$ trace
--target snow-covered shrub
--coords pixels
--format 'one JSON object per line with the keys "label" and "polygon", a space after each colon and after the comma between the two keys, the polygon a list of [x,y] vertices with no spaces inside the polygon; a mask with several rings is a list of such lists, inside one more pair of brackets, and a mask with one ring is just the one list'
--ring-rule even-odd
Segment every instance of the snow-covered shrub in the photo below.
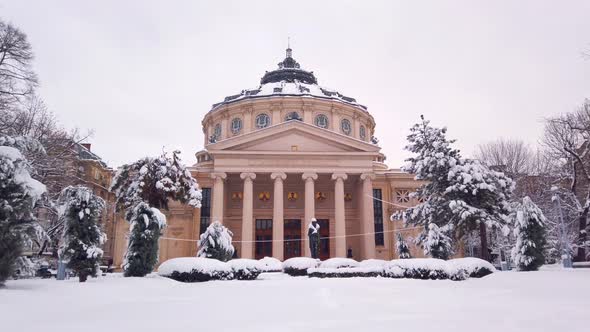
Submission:
{"label": "snow-covered shrub", "polygon": [[461,280],[461,274],[465,274],[465,277],[474,278],[480,278],[488,275],[495,272],[496,270],[492,264],[485,260],[473,257],[468,257],[464,258],[460,258],[448,260],[446,263],[449,276],[453,279]]}
{"label": "snow-covered shrub", "polygon": [[359,266],[357,267],[326,268],[319,267],[317,268],[310,268],[306,271],[309,277],[324,278],[339,278],[362,277],[377,277],[383,275],[383,267],[375,266],[361,267]]}
{"label": "snow-covered shrub", "polygon": [[347,258],[330,258],[320,263],[319,268],[332,268],[336,269],[343,268],[351,268],[358,267],[360,263],[353,259]]}
{"label": "snow-covered shrub", "polygon": [[203,257],[216,259],[224,262],[231,259],[235,250],[232,244],[232,239],[233,233],[228,228],[224,226],[218,221],[215,221],[209,225],[204,233],[200,235],[199,245],[199,249],[197,253],[197,257]]}
{"label": "snow-covered shrub", "polygon": [[[117,172],[112,182],[110,190],[115,193],[118,205],[125,208],[125,218],[130,224],[133,241],[129,243],[124,266],[126,276],[143,276],[151,272],[158,259],[158,240],[162,229],[166,223],[166,218],[159,210],[168,210],[168,202],[173,200],[197,208],[201,206],[201,192],[196,181],[181,160],[178,151],[173,151],[171,158],[165,153],[155,158],[145,157],[131,164],[123,165]],[[146,222],[144,226],[137,224]],[[131,271],[126,270],[131,267]]]}
{"label": "snow-covered shrub", "polygon": [[68,186],[62,190],[58,201],[59,205],[59,220],[64,225],[59,253],[60,258],[66,262],[68,268],[72,269],[78,276],[80,282],[85,282],[89,275],[96,276],[100,261],[103,255],[103,251],[101,247],[106,240],[106,235],[101,229],[99,225],[100,218],[105,207],[105,203],[103,199],[93,194],[89,188],[78,186]]}
{"label": "snow-covered shrub", "polygon": [[279,260],[275,258],[271,257],[265,257],[259,260],[259,261],[261,265],[263,272],[282,272],[283,268],[282,262]]}
{"label": "snow-covered shrub", "polygon": [[406,259],[411,258],[411,256],[409,248],[406,241],[405,240],[400,232],[399,231],[396,235],[396,249],[398,256],[399,259]]}
{"label": "snow-covered shrub", "polygon": [[383,268],[388,262],[389,261],[378,259],[368,259],[360,262],[359,265],[361,267],[379,267]]}
{"label": "snow-covered shrub", "polygon": [[283,262],[283,271],[288,274],[292,276],[303,276],[307,275],[307,270],[310,268],[315,268],[319,266],[321,260],[307,257],[294,257],[287,260]]}
{"label": "snow-covered shrub", "polygon": [[446,262],[444,260],[431,258],[414,258],[412,259],[403,259],[393,260],[387,263],[384,268],[384,276],[394,278],[430,279],[436,280],[437,279],[448,279],[449,276]]}
{"label": "snow-covered shrub", "polygon": [[0,285],[14,273],[25,245],[33,240],[42,240],[46,238],[45,232],[37,222],[33,212],[36,202],[46,190],[45,186],[30,177],[31,167],[19,149],[24,150],[39,145],[24,138],[19,139],[0,135]]}
{"label": "snow-covered shrub", "polygon": [[158,275],[182,282],[201,282],[213,280],[231,280],[233,277],[233,271],[231,266],[227,263],[214,259],[198,257],[182,257],[168,260],[162,263],[158,269]]}
{"label": "snow-covered shrub", "polygon": [[512,258],[516,265],[519,271],[532,271],[537,270],[545,261],[545,257],[544,253],[546,244],[546,219],[540,208],[528,197],[524,197],[522,203],[516,203],[510,216],[510,218],[514,225],[514,234],[516,238],[516,244],[512,251]]}
{"label": "snow-covered shrub", "polygon": [[251,259],[235,259],[228,261],[228,263],[232,269],[233,273],[235,279],[242,280],[253,280],[257,278],[263,271],[262,265],[259,261]]}
{"label": "snow-covered shrub", "polygon": [[166,218],[158,209],[150,207],[147,203],[139,202],[128,214],[127,219],[130,223],[130,233],[128,241],[127,251],[124,257],[123,267],[125,276],[136,276],[141,277],[153,271],[154,268],[158,261],[158,241],[162,230],[166,225]]}

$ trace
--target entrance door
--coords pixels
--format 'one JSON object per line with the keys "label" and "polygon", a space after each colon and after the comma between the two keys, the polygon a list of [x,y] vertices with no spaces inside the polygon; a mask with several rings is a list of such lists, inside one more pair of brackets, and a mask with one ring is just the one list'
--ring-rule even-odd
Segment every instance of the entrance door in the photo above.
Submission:
{"label": "entrance door", "polygon": [[265,256],[272,257],[272,219],[256,219],[255,226],[255,238],[257,242],[255,242],[255,258],[258,259],[264,258]]}
{"label": "entrance door", "polygon": [[302,242],[301,239],[301,219],[286,219],[284,222],[284,260],[294,257],[300,257],[301,255]]}
{"label": "entrance door", "polygon": [[330,244],[329,233],[330,235],[329,228],[329,219],[317,219],[320,226],[320,238],[319,257],[322,261],[330,258]]}

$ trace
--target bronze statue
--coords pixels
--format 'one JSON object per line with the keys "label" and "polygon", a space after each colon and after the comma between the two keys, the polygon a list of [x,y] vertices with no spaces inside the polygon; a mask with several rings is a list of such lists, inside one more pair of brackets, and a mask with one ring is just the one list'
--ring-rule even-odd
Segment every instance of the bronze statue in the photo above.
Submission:
{"label": "bronze statue", "polygon": [[319,231],[320,227],[319,223],[318,223],[316,218],[312,218],[308,228],[308,236],[310,244],[310,249],[312,258],[316,259],[319,258],[319,253],[320,235]]}

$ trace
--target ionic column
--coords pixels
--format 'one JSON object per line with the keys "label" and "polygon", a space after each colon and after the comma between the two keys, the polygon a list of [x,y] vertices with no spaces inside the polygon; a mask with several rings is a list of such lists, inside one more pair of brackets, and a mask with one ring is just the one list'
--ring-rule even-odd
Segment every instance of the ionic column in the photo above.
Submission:
{"label": "ionic column", "polygon": [[242,230],[242,235],[241,258],[250,258],[250,259],[254,257],[253,248],[254,232],[253,221],[253,181],[256,177],[256,173],[241,173],[240,176],[244,181],[243,187]]}
{"label": "ionic column", "polygon": [[335,249],[335,257],[346,257],[346,237],[345,212],[344,189],[344,182],[347,178],[347,175],[344,173],[333,173],[332,176],[332,180],[335,180]]}
{"label": "ionic column", "polygon": [[373,192],[372,181],[375,177],[375,175],[371,173],[364,173],[359,177],[362,181],[362,204],[363,204],[361,220],[361,227],[362,233],[369,233],[363,236],[361,242],[363,258],[364,259],[376,258],[375,234],[373,234],[375,230],[373,216]]}
{"label": "ionic column", "polygon": [[284,199],[283,182],[287,176],[284,172],[277,172],[270,175],[271,179],[274,180],[274,190],[273,213],[273,238],[272,253],[273,257],[282,261],[284,257],[284,244],[282,240],[284,239]]}
{"label": "ionic column", "polygon": [[305,182],[305,201],[304,220],[302,223],[302,239],[305,241],[302,241],[304,247],[303,251],[306,257],[311,257],[311,254],[309,246],[309,240],[307,236],[307,228],[312,219],[315,215],[314,181],[317,180],[318,176],[316,173],[303,173],[302,178]]}
{"label": "ionic column", "polygon": [[223,216],[224,194],[224,181],[227,177],[227,173],[211,173],[211,178],[214,179],[213,192],[212,209],[211,213],[212,221],[218,221],[223,224]]}

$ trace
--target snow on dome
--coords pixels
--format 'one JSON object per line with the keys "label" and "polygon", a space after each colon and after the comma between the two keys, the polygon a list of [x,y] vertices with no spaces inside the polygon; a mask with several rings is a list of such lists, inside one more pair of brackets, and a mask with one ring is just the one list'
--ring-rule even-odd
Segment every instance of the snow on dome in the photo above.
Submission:
{"label": "snow on dome", "polygon": [[265,73],[261,80],[261,84],[258,88],[242,90],[240,94],[225,97],[224,101],[213,105],[211,112],[219,106],[245,99],[278,96],[298,96],[336,100],[366,110],[365,106],[360,104],[353,98],[344,95],[334,90],[319,86],[313,72],[301,69],[299,63],[291,57],[291,49],[289,48],[285,59],[278,64],[278,69]]}

